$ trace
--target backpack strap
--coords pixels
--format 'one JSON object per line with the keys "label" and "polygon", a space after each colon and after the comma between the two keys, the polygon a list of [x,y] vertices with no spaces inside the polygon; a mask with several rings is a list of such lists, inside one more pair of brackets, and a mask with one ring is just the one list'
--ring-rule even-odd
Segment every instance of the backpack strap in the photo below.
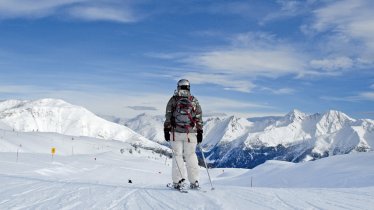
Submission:
{"label": "backpack strap", "polygon": [[175,126],[176,128],[175,120],[173,114],[175,112],[176,108],[177,96],[173,96],[173,97],[175,104],[176,105],[172,106],[172,117],[171,121],[175,121],[171,123],[175,125],[172,125],[172,131],[173,137],[173,141],[175,141]]}

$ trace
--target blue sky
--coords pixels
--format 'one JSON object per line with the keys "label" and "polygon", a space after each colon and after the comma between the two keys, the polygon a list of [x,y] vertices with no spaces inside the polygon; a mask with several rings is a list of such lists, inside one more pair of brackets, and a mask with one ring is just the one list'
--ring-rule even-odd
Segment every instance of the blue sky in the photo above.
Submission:
{"label": "blue sky", "polygon": [[295,1],[276,0],[272,1],[252,0],[244,1],[196,0],[186,1],[178,0],[162,1],[140,0],[0,0],[0,99],[34,99],[50,97],[63,99],[71,103],[84,106],[98,114],[132,117],[143,112],[154,114],[163,114],[167,102],[176,87],[176,82],[181,78],[188,78],[191,83],[192,92],[199,100],[205,113],[224,113],[247,117],[285,114],[295,108],[307,113],[324,112],[330,109],[340,110],[356,118],[374,118],[374,18],[372,14],[374,3],[370,0],[317,0]]}

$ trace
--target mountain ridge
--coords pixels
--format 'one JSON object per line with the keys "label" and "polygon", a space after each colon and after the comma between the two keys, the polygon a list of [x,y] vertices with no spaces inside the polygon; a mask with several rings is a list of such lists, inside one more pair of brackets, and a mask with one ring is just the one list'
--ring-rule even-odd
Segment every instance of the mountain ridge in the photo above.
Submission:
{"label": "mountain ridge", "polygon": [[16,131],[27,132],[53,132],[71,136],[84,136],[97,138],[101,139],[116,140],[142,145],[148,147],[153,147],[157,148],[162,146],[151,141],[125,126],[110,122],[99,117],[85,108],[68,103],[60,99],[54,99],[48,98],[46,99],[41,99],[28,101],[14,100],[9,100],[0,102],[0,122],[5,125]]}
{"label": "mountain ridge", "polygon": [[[324,113],[307,114],[295,109],[283,116],[255,118],[251,122],[251,118],[246,119],[233,116],[221,117],[223,116],[204,117],[204,140],[202,145],[205,149],[210,165],[214,167],[237,167],[252,168],[270,159],[284,160],[292,162],[300,162],[314,160],[332,155],[345,154],[353,152],[361,152],[373,150],[374,144],[374,121],[369,119],[354,119],[342,112],[335,110],[329,110]],[[160,139],[157,141],[162,143],[163,134],[161,121],[157,127],[156,131]],[[136,122],[138,127],[141,127],[142,121],[138,116],[126,122],[127,123]]]}
{"label": "mountain ridge", "polygon": [[[214,116],[204,117],[204,140],[202,144],[210,165],[214,167],[229,167],[252,168],[269,160],[283,160],[293,162],[300,162],[319,159],[324,157],[355,152],[363,152],[372,151],[374,146],[374,120],[368,119],[354,119],[342,112],[335,110],[330,110],[323,113],[307,114],[295,109],[284,116],[247,119],[234,116]],[[130,119],[124,119],[111,117],[116,123],[102,119],[83,107],[73,105],[59,99],[40,99],[31,101],[9,100],[0,102],[0,128],[25,132],[54,132],[74,136],[86,136],[103,139],[112,139],[141,145],[151,148],[164,148],[165,142],[163,134],[163,116],[154,116],[147,114],[142,114]],[[201,153],[197,153],[201,159]]]}

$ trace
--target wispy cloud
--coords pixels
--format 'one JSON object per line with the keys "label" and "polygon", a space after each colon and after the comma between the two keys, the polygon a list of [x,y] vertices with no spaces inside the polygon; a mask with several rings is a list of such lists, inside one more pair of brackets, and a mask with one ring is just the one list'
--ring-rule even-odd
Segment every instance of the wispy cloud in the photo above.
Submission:
{"label": "wispy cloud", "polygon": [[274,109],[274,107],[267,104],[251,103],[244,101],[235,100],[226,98],[205,96],[200,98],[199,99],[200,104],[202,104],[203,108],[205,107],[209,107],[209,111],[214,112],[221,112],[219,111],[226,113],[231,111],[243,112],[247,112],[254,109],[266,109],[270,110]]}
{"label": "wispy cloud", "polygon": [[333,1],[324,7],[314,10],[313,15],[314,19],[313,23],[309,26],[309,30],[313,30],[318,33],[325,32],[331,32],[330,34],[333,38],[329,41],[338,41],[336,53],[339,54],[340,49],[342,48],[341,45],[345,45],[347,49],[357,49],[357,45],[361,48],[353,55],[364,60],[372,60],[374,52],[374,18],[372,14],[374,7],[374,2],[370,0],[357,0],[355,1],[347,0],[341,1]]}
{"label": "wispy cloud", "polygon": [[[316,57],[305,51],[304,45],[301,46],[283,39],[279,39],[276,35],[270,33],[258,32],[249,32],[232,35],[228,39],[228,45],[213,49],[203,49],[199,52],[183,53],[155,53],[147,55],[161,59],[171,59],[185,65],[185,69],[190,69],[185,73],[181,73],[176,76],[191,78],[199,84],[213,84],[221,86],[225,89],[229,90],[249,93],[256,87],[255,80],[260,77],[277,78],[284,76],[294,76],[293,79],[305,79],[309,76],[317,77],[336,76],[341,75],[346,70],[350,70],[353,66],[358,65],[362,62],[360,59],[352,59],[346,56],[333,56],[325,58],[313,58]],[[267,90],[275,94],[290,94],[294,93],[292,89],[285,88],[280,90]]]}
{"label": "wispy cloud", "polygon": [[260,24],[264,24],[270,21],[272,21],[286,18],[291,17],[297,16],[302,14],[309,13],[312,7],[311,6],[316,2],[313,0],[302,1],[292,0],[278,0],[275,2],[279,5],[279,9],[275,11],[273,11],[266,15],[260,22]]}
{"label": "wispy cloud", "polygon": [[[370,91],[365,91],[358,94],[357,98],[361,99],[362,100],[374,101],[374,91],[372,90]],[[373,89],[374,89],[374,84],[373,84],[368,88]]]}
{"label": "wispy cloud", "polygon": [[221,86],[223,86],[225,90],[230,90],[242,92],[247,92],[245,93],[251,92],[251,90],[256,86],[250,81],[241,79],[236,77],[232,75],[222,74],[218,74],[198,73],[187,73],[182,75],[183,78],[187,78],[192,81],[193,81],[194,84],[211,84]]}
{"label": "wispy cloud", "polygon": [[330,71],[334,71],[342,69],[347,69],[351,68],[354,64],[354,62],[351,58],[347,57],[338,57],[329,59],[328,58],[317,60],[311,60],[310,63],[313,68],[325,70]]}
{"label": "wispy cloud", "polygon": [[356,96],[347,96],[343,97],[329,96],[321,96],[320,99],[327,101],[332,101],[349,102],[357,102],[361,100],[363,100]]}
{"label": "wispy cloud", "polygon": [[364,92],[360,93],[357,97],[362,100],[365,100],[374,101],[374,92],[372,91],[370,92]]}
{"label": "wispy cloud", "polygon": [[51,16],[56,16],[72,18],[87,21],[112,21],[125,23],[137,21],[137,17],[130,8],[130,3],[117,0],[110,1],[90,0],[38,0],[34,1],[22,0],[2,0],[0,3],[0,18],[4,19],[13,18],[41,18]]}
{"label": "wispy cloud", "polygon": [[228,72],[251,75],[254,77],[258,76],[275,77],[291,73],[299,73],[303,71],[303,63],[298,58],[298,54],[288,49],[261,50],[241,49],[231,49],[229,50],[222,50],[207,52],[195,57],[190,58],[190,61],[194,64],[209,69],[222,72]]}
{"label": "wispy cloud", "polygon": [[170,53],[154,52],[151,52],[143,54],[148,57],[160,59],[170,60],[175,59],[181,59],[186,56],[188,56],[188,54],[186,53],[174,52],[176,53]]}
{"label": "wispy cloud", "polygon": [[[321,99],[331,101],[345,101],[350,102],[367,101],[374,101],[374,91],[370,90],[366,91],[363,91],[358,93],[354,95],[349,96],[341,97],[325,96],[321,97]],[[368,87],[371,89],[374,89],[374,84]]]}
{"label": "wispy cloud", "polygon": [[246,118],[250,117],[269,116],[280,116],[285,114],[285,113],[277,111],[277,108],[272,106],[268,104],[254,103],[250,103],[245,101],[235,100],[217,97],[212,97],[207,96],[199,98],[199,100],[203,110],[203,116],[205,112],[209,113],[214,112],[224,113],[228,115],[234,115],[240,117]]}
{"label": "wispy cloud", "polygon": [[276,77],[288,74],[296,74],[303,73],[305,69],[304,63],[305,59],[302,54],[288,44],[283,42],[282,40],[276,40],[273,35],[264,33],[247,33],[235,35],[231,39],[231,45],[228,46],[221,49],[207,51],[199,54],[193,55],[184,61],[208,71],[218,73],[224,73],[244,76],[254,78],[258,76],[272,77]]}
{"label": "wispy cloud", "polygon": [[119,8],[107,6],[79,6],[71,8],[66,12],[71,16],[71,17],[84,20],[91,21],[96,21],[100,20],[113,21],[126,23],[129,22],[135,22],[137,18],[135,16],[129,9],[125,8]]}
{"label": "wispy cloud", "polygon": [[0,93],[7,94],[15,94],[29,92],[39,91],[34,86],[18,85],[0,85]]}
{"label": "wispy cloud", "polygon": [[29,0],[2,0],[0,3],[0,17],[3,18],[27,17],[30,18],[38,18],[47,16],[55,14],[59,8],[66,6],[87,2],[89,0],[57,0],[51,1],[47,0],[27,1]]}
{"label": "wispy cloud", "polygon": [[293,94],[297,91],[295,89],[289,88],[284,88],[276,89],[265,87],[261,88],[262,90],[270,92],[273,94],[278,95],[288,95]]}
{"label": "wispy cloud", "polygon": [[260,8],[254,6],[254,2],[250,3],[251,2],[241,1],[212,1],[214,2],[208,4],[204,7],[200,9],[197,9],[200,7],[195,7],[194,10],[196,11],[203,10],[203,11],[215,14],[231,14],[243,16],[248,16],[256,12],[256,7],[258,11]]}

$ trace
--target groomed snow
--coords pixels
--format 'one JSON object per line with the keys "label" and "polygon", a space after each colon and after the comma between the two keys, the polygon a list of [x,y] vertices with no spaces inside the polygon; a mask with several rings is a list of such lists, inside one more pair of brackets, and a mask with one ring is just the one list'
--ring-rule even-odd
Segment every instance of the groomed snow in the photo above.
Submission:
{"label": "groomed snow", "polygon": [[[347,209],[371,209],[374,205],[374,153],[370,152],[335,156],[315,161],[296,164],[277,161],[270,161],[252,170],[244,169],[210,169],[215,190],[211,191],[209,182],[204,167],[200,170],[202,188],[208,192],[190,191],[187,195],[165,188],[166,183],[170,182],[171,159],[149,151],[141,149],[136,150],[124,142],[116,141],[108,141],[91,138],[74,138],[56,134],[22,133],[0,130],[0,148],[8,147],[0,153],[0,209],[187,209]],[[52,146],[56,147],[56,155],[52,158],[50,151]],[[124,154],[120,153],[120,148],[124,148]],[[251,177],[254,188],[250,186]],[[19,152],[17,162],[17,149]],[[128,183],[131,178],[132,184]]]}

